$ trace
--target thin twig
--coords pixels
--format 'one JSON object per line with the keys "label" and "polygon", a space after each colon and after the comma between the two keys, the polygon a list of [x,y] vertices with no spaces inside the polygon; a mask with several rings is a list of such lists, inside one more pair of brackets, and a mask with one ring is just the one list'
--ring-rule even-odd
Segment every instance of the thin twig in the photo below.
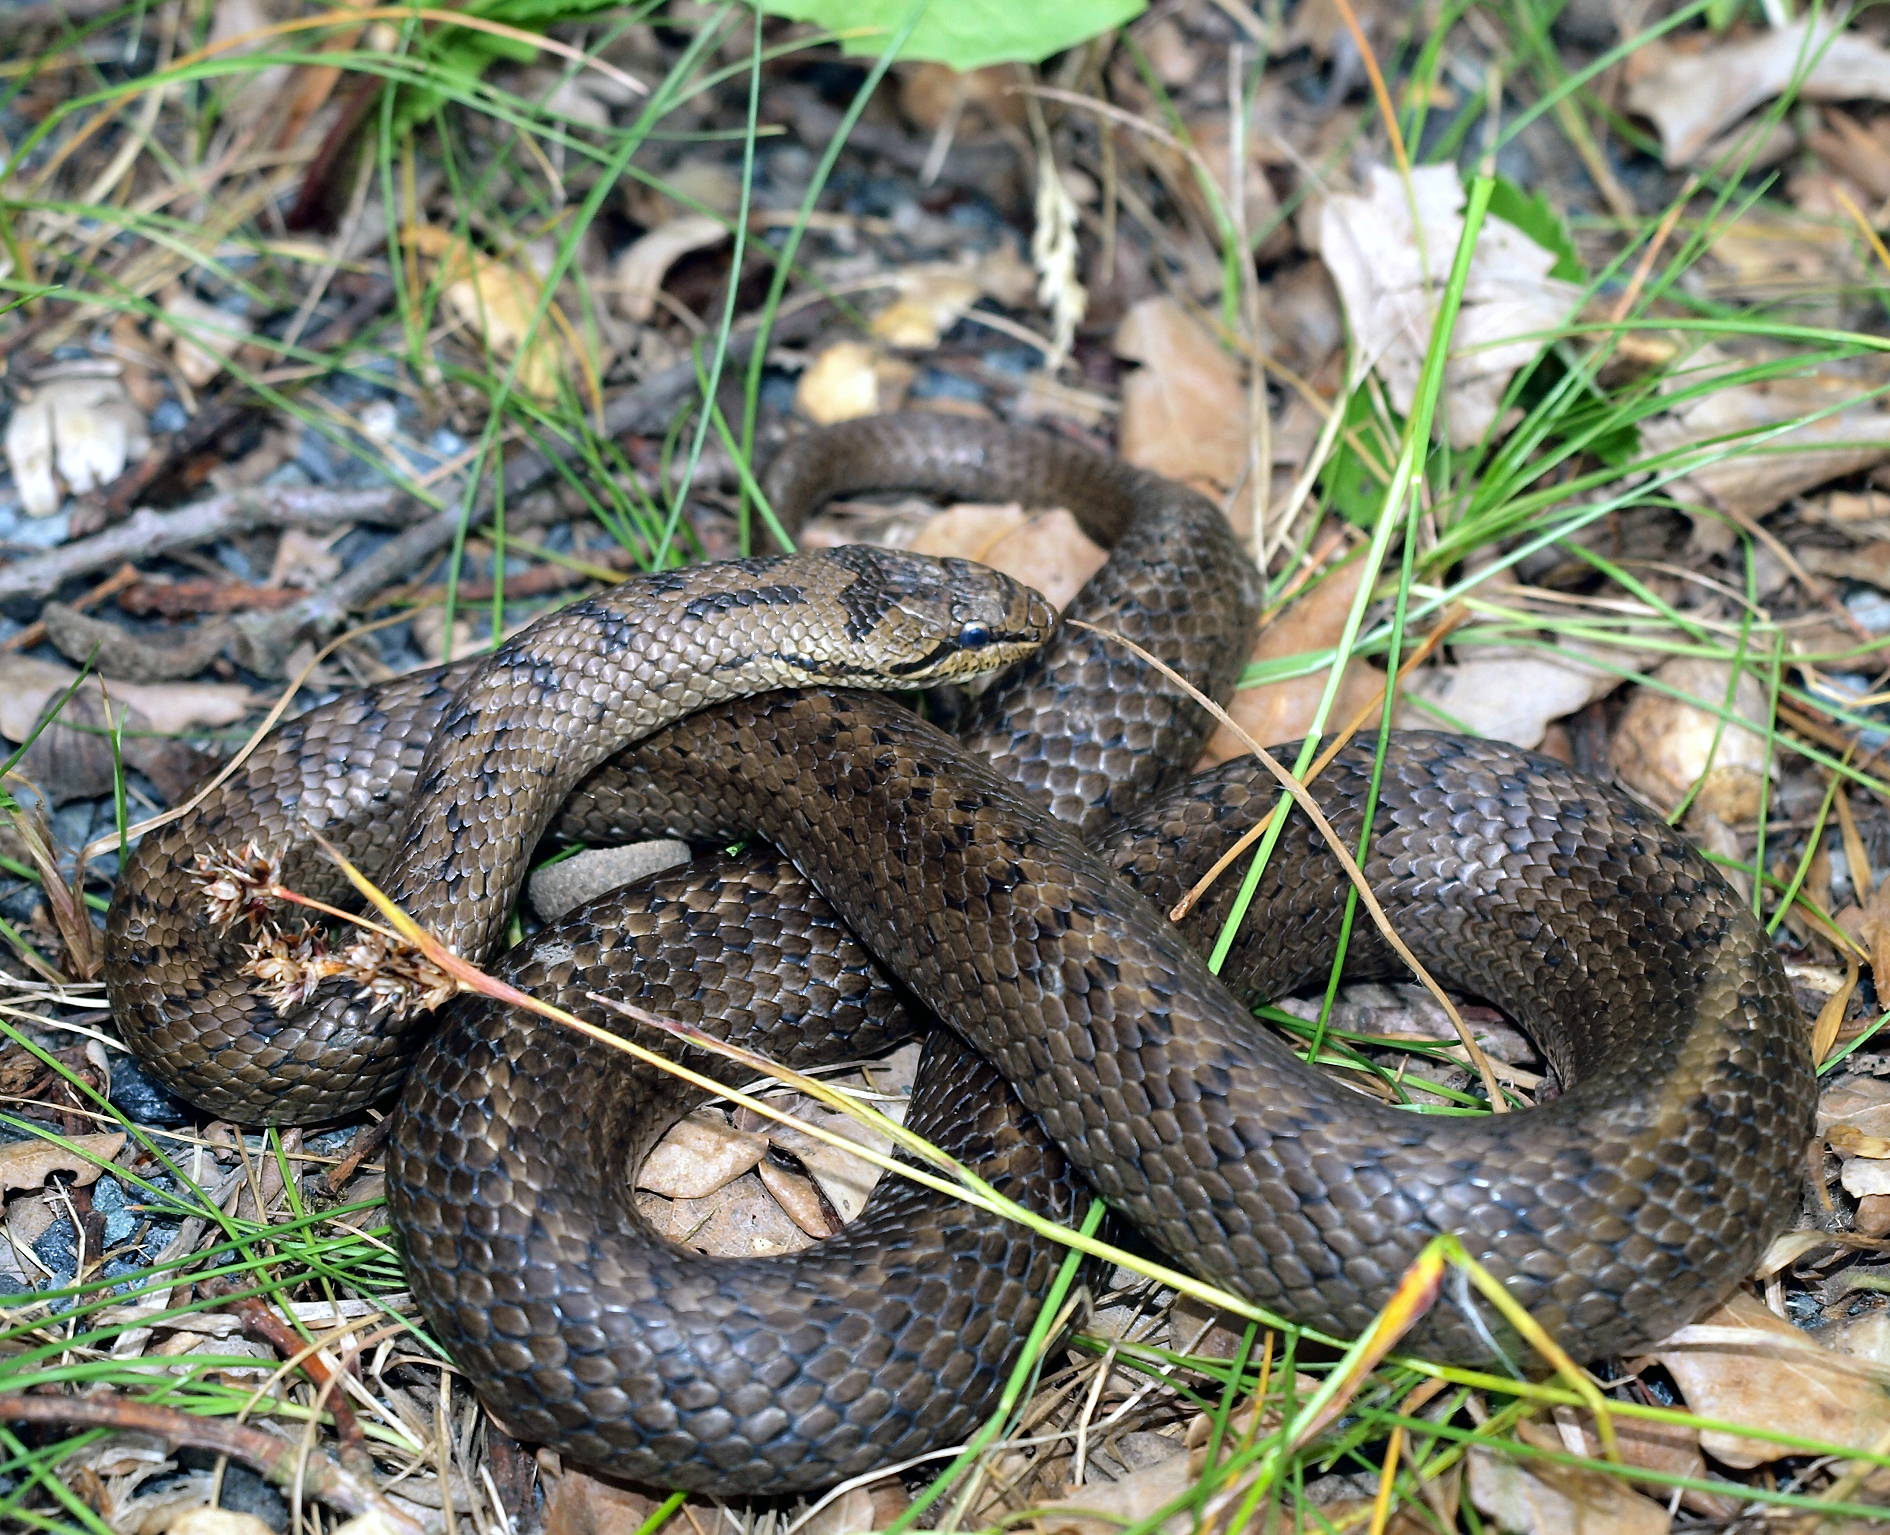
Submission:
{"label": "thin twig", "polygon": [[153,1435],[169,1444],[206,1450],[247,1464],[280,1488],[300,1490],[349,1515],[375,1514],[396,1535],[425,1535],[424,1528],[361,1478],[318,1450],[302,1459],[299,1446],[254,1427],[207,1418],[176,1409],[116,1396],[87,1398],[8,1394],[0,1396],[0,1421],[92,1426]]}
{"label": "thin twig", "polygon": [[[1275,812],[1270,811],[1235,842],[1169,913],[1172,922],[1182,921],[1231,864],[1254,845],[1265,832]],[[1309,783],[1319,776],[1386,700],[1389,690],[1388,682],[1378,688],[1371,699],[1361,706],[1315,760],[1302,781]],[[1400,666],[1397,679],[1402,682],[1413,669],[1427,659],[1450,633],[1469,616],[1469,609],[1461,603],[1454,606],[1418,647]]]}
{"label": "thin twig", "polygon": [[131,560],[142,560],[260,528],[286,524],[311,529],[330,528],[353,522],[384,522],[398,518],[403,495],[392,486],[350,491],[266,485],[212,497],[169,513],[143,508],[122,523],[86,539],[0,569],[0,601],[16,597],[49,597],[67,580]]}

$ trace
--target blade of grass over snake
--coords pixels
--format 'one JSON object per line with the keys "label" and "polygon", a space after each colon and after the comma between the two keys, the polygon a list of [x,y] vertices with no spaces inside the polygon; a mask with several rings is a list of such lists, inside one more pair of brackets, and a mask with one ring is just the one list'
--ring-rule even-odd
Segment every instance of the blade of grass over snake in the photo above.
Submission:
{"label": "blade of grass over snake", "polygon": [[1506,1113],[1508,1107],[1489,1062],[1448,995],[1396,933],[1357,862],[1305,788],[1304,784],[1225,712],[1155,656],[1120,635],[1077,620],[1065,621],[1124,647],[1146,663],[1156,667],[1213,714],[1222,725],[1234,731],[1248,749],[1282,785],[1283,797],[1298,805],[1322,836],[1369,912],[1381,935],[1445,1010],[1489,1091],[1493,1110]]}
{"label": "blade of grass over snake", "polygon": [[[1183,1273],[1052,1222],[998,1193],[970,1170],[866,1104],[819,1081],[700,1030],[597,995],[592,1001],[788,1084],[867,1124],[914,1154],[952,1173],[949,1180],[883,1155],[811,1122],[804,1122],[772,1104],[718,1082],[502,982],[461,958],[418,924],[331,845],[317,837],[325,853],[386,920],[390,928],[461,988],[533,1013],[776,1122],[787,1124],[837,1148],[924,1186],[1004,1216],[1054,1240],[1145,1275],[1220,1310],[1322,1343],[1336,1341]],[[360,918],[337,913],[350,923],[373,929]]]}
{"label": "blade of grass over snake", "polygon": [[[1243,833],[1169,912],[1171,921],[1180,922],[1195,907],[1221,875],[1264,834],[1278,808]],[[1377,710],[1385,706],[1389,685],[1381,685],[1371,700],[1359,707],[1341,730],[1328,743],[1300,780],[1303,784],[1316,780]],[[1461,604],[1449,611],[1412,654],[1401,663],[1397,676],[1400,682],[1427,659],[1469,615],[1469,609]]]}
{"label": "blade of grass over snake", "polygon": [[[1292,776],[1302,775],[1311,764],[1356,640],[1405,497],[1411,493],[1421,472],[1441,392],[1451,336],[1469,277],[1470,262],[1495,185],[1490,177],[1479,177],[1471,188],[1458,247],[1431,332],[1414,408],[1406,429],[1404,446],[1376,522],[1360,584],[1335,650],[1335,659]],[[1258,847],[1229,916],[1209,956],[1209,968],[1217,973],[1225,962],[1285,821],[1278,812]],[[1486,1070],[1494,1099],[1501,1101]],[[1467,1043],[1469,1032],[1458,1025]]]}

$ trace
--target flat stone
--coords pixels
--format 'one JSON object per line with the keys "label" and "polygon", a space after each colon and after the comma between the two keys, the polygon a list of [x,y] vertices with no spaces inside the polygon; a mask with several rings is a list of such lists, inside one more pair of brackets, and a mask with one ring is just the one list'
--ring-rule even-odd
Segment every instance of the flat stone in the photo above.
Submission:
{"label": "flat stone", "polygon": [[528,895],[534,910],[549,923],[588,901],[635,880],[688,863],[692,855],[686,842],[659,840],[609,848],[588,849],[534,872],[528,880]]}

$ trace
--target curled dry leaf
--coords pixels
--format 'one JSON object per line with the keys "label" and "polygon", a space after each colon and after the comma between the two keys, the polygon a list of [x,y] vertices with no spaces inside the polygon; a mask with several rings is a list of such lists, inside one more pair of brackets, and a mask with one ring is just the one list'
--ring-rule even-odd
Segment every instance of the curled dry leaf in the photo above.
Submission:
{"label": "curled dry leaf", "polygon": [[791,1171],[779,1163],[764,1159],[756,1169],[763,1184],[790,1219],[811,1237],[819,1240],[833,1234],[838,1228],[829,1215],[812,1180]]}
{"label": "curled dry leaf", "polygon": [[[767,1137],[775,1146],[799,1159],[844,1224],[857,1217],[881,1175],[881,1169],[869,1161],[787,1125],[771,1124]],[[892,1148],[890,1140],[847,1116],[835,1112],[808,1116],[808,1122],[885,1155]]]}
{"label": "curled dry leaf", "polygon": [[182,286],[174,286],[163,295],[162,308],[170,320],[154,324],[153,336],[170,343],[173,362],[180,374],[194,387],[201,388],[223,371],[232,355],[254,333],[250,320],[204,301]]}
{"label": "curled dry leaf", "polygon": [[1123,379],[1119,450],[1127,461],[1189,485],[1218,500],[1240,482],[1247,468],[1247,407],[1239,368],[1218,342],[1173,299],[1155,296],[1132,306],[1119,325],[1113,342],[1117,355],[1141,365]]}
{"label": "curled dry leaf", "polygon": [[803,372],[796,387],[795,402],[797,409],[813,422],[823,425],[897,409],[915,375],[911,365],[882,355],[873,347],[857,341],[840,341],[824,349]]}
{"label": "curled dry leaf", "polygon": [[[1575,657],[1528,652],[1493,653],[1473,649],[1470,659],[1451,665],[1421,668],[1402,688],[1398,723],[1405,728],[1440,729],[1464,728],[1475,735],[1532,749],[1541,745],[1550,722],[1575,712],[1618,687],[1620,679]],[[1444,718],[1406,702],[1415,698],[1435,706]]]}
{"label": "curled dry leaf", "polygon": [[70,1137],[70,1149],[47,1140],[29,1139],[0,1146],[0,1189],[32,1189],[40,1187],[53,1172],[70,1173],[74,1186],[87,1186],[96,1181],[103,1169],[121,1152],[127,1138],[123,1132]]}
{"label": "curled dry leaf", "polygon": [[1664,1507],[1624,1485],[1618,1478],[1584,1468],[1538,1462],[1522,1463],[1480,1446],[1470,1450],[1469,1488],[1472,1502],[1502,1529],[1518,1535],[1666,1535],[1672,1520]]}
{"label": "curled dry leaf", "polygon": [[115,478],[131,459],[142,457],[151,447],[144,416],[130,400],[120,379],[113,376],[76,376],[49,380],[16,406],[8,422],[4,445],[23,509],[32,517],[45,517],[57,512],[67,492],[83,494]]}
{"label": "curled dry leaf", "polygon": [[[1332,647],[1339,640],[1363,570],[1363,562],[1355,560],[1328,575],[1294,601],[1261,633],[1251,657],[1254,663],[1271,662]],[[1312,723],[1330,671],[1329,667],[1307,675],[1240,689],[1227,708],[1231,717],[1264,746],[1302,738]],[[1329,719],[1329,728],[1337,729],[1370,701],[1384,681],[1381,673],[1364,660],[1352,659],[1346,665]],[[1201,762],[1206,767],[1244,754],[1248,750],[1237,734],[1222,725],[1209,740]]]}
{"label": "curled dry leaf", "polygon": [[637,239],[618,256],[612,267],[611,284],[621,314],[637,324],[648,323],[656,313],[656,296],[673,264],[684,254],[715,246],[730,237],[725,220],[704,214],[686,213],[670,219]]}
{"label": "curled dry leaf", "polygon": [[639,1170],[637,1187],[675,1199],[704,1199],[757,1165],[767,1151],[767,1137],[735,1130],[714,1110],[702,1110],[679,1121],[662,1139]]}
{"label": "curled dry leaf", "polygon": [[522,251],[507,261],[471,249],[466,242],[434,226],[420,226],[406,231],[405,242],[436,261],[443,300],[460,322],[483,337],[490,350],[504,359],[519,356],[514,377],[517,388],[536,399],[551,400],[558,396],[563,356],[555,305],[549,306],[541,322],[532,328],[543,296],[543,285]]}
{"label": "curled dry leaf", "polygon": [[[1715,503],[1738,515],[1753,519],[1772,511],[1794,494],[1890,460],[1890,407],[1874,394],[1882,378],[1827,367],[1815,373],[1712,389],[1680,403],[1642,424],[1643,445],[1649,453],[1667,454],[1710,443],[1705,462],[1688,469],[1685,477]],[[1707,345],[1662,381],[1664,393],[1695,389],[1745,365]],[[1804,424],[1766,436],[1757,449],[1739,438],[1803,419]]]}
{"label": "curled dry leaf", "polygon": [[[1411,171],[1409,190],[1396,171],[1374,164],[1365,194],[1328,197],[1320,218],[1320,253],[1335,281],[1362,357],[1371,360],[1399,413],[1412,409],[1438,303],[1463,232],[1464,188],[1454,165],[1423,167]],[[1451,345],[1442,411],[1452,445],[1462,448],[1476,444],[1493,425],[1504,391],[1514,373],[1544,347],[1542,333],[1561,325],[1581,298],[1579,287],[1548,275],[1556,258],[1512,225],[1494,215],[1487,217],[1478,236]]]}
{"label": "curled dry leaf", "polygon": [[[1675,1334],[1653,1353],[1678,1383],[1690,1412],[1719,1421],[1788,1431],[1811,1439],[1854,1448],[1870,1447],[1890,1429],[1890,1399],[1871,1375],[1782,1318],[1745,1292],[1736,1292],[1724,1306]],[[1700,1436],[1704,1451],[1727,1466],[1749,1469],[1801,1452],[1790,1447],[1710,1429]]]}
{"label": "curled dry leaf", "polygon": [[1663,159],[1669,167],[1692,163],[1720,132],[1798,81],[1796,93],[1801,100],[1890,99],[1890,51],[1866,36],[1843,29],[1842,21],[1807,19],[1791,24],[1760,29],[1756,33],[1688,51],[1651,39],[1631,53],[1626,106],[1654,123],[1661,138]]}
{"label": "curled dry leaf", "polygon": [[[1769,759],[1762,723],[1766,714],[1765,691],[1750,673],[1742,671],[1731,699],[1735,721],[1722,722],[1719,715],[1652,686],[1636,686],[1611,742],[1611,759],[1621,779],[1665,812],[1673,810],[1704,775],[1695,806],[1729,825],[1748,822],[1758,814],[1766,775],[1777,771]],[[1724,662],[1679,656],[1661,666],[1651,677],[1669,688],[1718,705],[1726,701],[1732,669]]]}

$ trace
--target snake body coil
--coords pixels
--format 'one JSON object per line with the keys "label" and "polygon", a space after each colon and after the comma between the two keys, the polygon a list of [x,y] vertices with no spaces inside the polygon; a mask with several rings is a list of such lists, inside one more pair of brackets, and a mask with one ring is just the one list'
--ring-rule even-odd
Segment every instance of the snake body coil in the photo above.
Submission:
{"label": "snake body coil", "polygon": [[[1339,1087],[1254,1026],[1245,1004],[1322,976],[1347,888],[1315,832],[1291,818],[1221,980],[1188,947],[1225,916],[1231,881],[1179,931],[1130,887],[1166,903],[1277,797],[1250,761],[1228,764],[1122,815],[1105,784],[1120,771],[1154,790],[1194,753],[1199,715],[1093,640],[1064,633],[1063,650],[980,700],[975,753],[879,697],[843,691],[725,702],[645,740],[590,776],[562,825],[708,840],[758,833],[780,851],[750,866],[698,866],[574,913],[501,962],[501,973],[607,1023],[582,992],[609,989],[688,1022],[725,1012],[740,1039],[799,1065],[865,1054],[916,1029],[908,995],[950,1025],[915,1090],[912,1120],[1011,1194],[1068,1219],[1086,1182],[1194,1272],[1304,1322],[1344,1336],[1364,1327],[1430,1236],[1451,1232],[1576,1354],[1593,1357],[1648,1342],[1726,1293],[1793,1208],[1815,1092],[1802,1024],[1766,933],[1726,884],[1655,816],[1543,758],[1450,736],[1397,736],[1381,779],[1364,867],[1394,926],[1433,972],[1506,1007],[1536,1036],[1569,1090],[1541,1109],[1476,1119],[1417,1117]],[[989,1408],[1058,1251],[891,1180],[856,1223],[820,1248],[785,1259],[714,1263],[659,1240],[637,1218],[622,1171],[692,1099],[583,1039],[469,998],[455,1005],[405,1092],[389,1160],[393,1209],[428,1318],[496,1411],[577,1458],[639,1479],[734,1493],[819,1486],[964,1432]],[[1032,436],[942,420],[868,424],[815,440],[770,481],[787,506],[845,487],[913,485],[1071,505],[1118,535],[1102,620],[1135,636],[1161,633],[1199,685],[1225,691],[1239,662],[1254,589],[1213,509],[1173,487]],[[187,1036],[196,996],[225,996],[208,960],[177,961],[182,926],[202,926],[175,862],[184,847],[284,833],[324,772],[337,781],[317,818],[333,827],[350,797],[355,857],[386,841],[416,772],[383,701],[341,701],[265,744],[240,796],[186,837],[146,840],[122,881],[108,932],[114,1006],[141,1053],[168,1042],[171,1079],[222,1104],[248,1050],[267,1055],[251,1080],[322,1076],[312,1031],[284,1051],[250,1002],[240,1043],[213,1016],[208,1047]],[[1481,1362],[1516,1348],[1500,1320],[1466,1295],[1446,1295],[1409,1341],[1431,1355]],[[1360,843],[1372,754],[1353,747],[1312,788],[1341,838]],[[475,877],[451,852],[466,815],[449,803],[415,812],[413,839],[449,838],[435,875],[455,889]],[[456,671],[393,694],[415,720],[464,720]],[[969,1040],[1036,1116],[1020,1118],[953,1038]],[[368,1088],[322,1082],[289,1107],[354,1103]],[[1369,931],[1349,949],[1352,974],[1393,968]],[[383,1083],[400,1046],[354,1046]],[[304,800],[246,797],[285,782]],[[581,776],[559,762],[557,801]]]}

